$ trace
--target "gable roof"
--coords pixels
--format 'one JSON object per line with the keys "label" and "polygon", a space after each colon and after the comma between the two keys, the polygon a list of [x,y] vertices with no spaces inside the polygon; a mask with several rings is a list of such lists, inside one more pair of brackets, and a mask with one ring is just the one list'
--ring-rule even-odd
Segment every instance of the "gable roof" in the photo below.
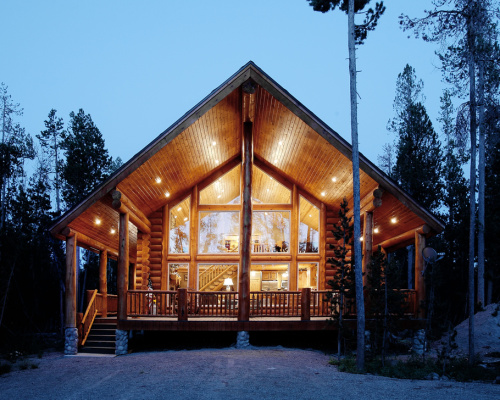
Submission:
{"label": "gable roof", "polygon": [[[118,240],[95,231],[92,222],[95,215],[105,219],[110,227],[118,218],[118,212],[111,207],[110,192],[116,189],[123,193],[147,216],[175,198],[179,198],[192,187],[205,179],[216,170],[222,170],[237,162],[241,151],[240,131],[243,119],[243,104],[242,85],[250,79],[257,85],[255,102],[250,106],[254,114],[254,149],[256,164],[281,174],[300,188],[335,210],[344,196],[352,202],[352,149],[349,143],[328,126],[257,66],[250,61],[196,105],[127,162],[89,195],[59,218],[49,229],[57,237],[66,226],[95,233],[99,241],[114,248],[113,242]],[[379,242],[426,224],[436,232],[442,232],[444,224],[417,202],[364,156],[360,153],[361,198],[368,201],[374,189],[381,188],[385,192],[380,214],[380,219],[396,214],[405,220],[405,228],[389,227],[380,238]],[[162,183],[154,182],[158,176]],[[337,182],[332,183],[333,176]]]}

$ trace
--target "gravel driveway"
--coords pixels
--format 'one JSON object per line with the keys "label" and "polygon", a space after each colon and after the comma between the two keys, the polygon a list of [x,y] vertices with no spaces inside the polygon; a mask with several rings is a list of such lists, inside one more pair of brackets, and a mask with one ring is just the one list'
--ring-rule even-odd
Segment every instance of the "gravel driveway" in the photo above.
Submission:
{"label": "gravel driveway", "polygon": [[336,367],[328,365],[329,357],[321,352],[279,348],[263,348],[246,350],[230,349],[217,349],[134,353],[119,357],[100,357],[86,356],[66,357],[58,353],[51,353],[34,362],[39,363],[38,369],[11,372],[0,377],[0,399],[220,399],[350,399],[398,399],[413,398],[437,400],[442,399],[500,399],[500,385],[435,381],[413,381],[363,375],[355,375],[337,372]]}

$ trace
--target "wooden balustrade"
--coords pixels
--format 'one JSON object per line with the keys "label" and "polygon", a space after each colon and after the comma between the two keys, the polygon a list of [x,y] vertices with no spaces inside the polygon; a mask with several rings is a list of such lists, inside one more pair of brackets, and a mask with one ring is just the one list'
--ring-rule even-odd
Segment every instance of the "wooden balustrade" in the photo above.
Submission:
{"label": "wooden balustrade", "polygon": [[81,335],[79,335],[79,345],[82,346],[84,345],[86,341],[91,328],[95,318],[97,314],[97,304],[96,300],[97,294],[97,289],[92,291],[87,291],[88,305],[81,322]]}
{"label": "wooden balustrade", "polygon": [[236,267],[232,265],[227,265],[223,264],[221,265],[213,265],[199,275],[199,287],[201,291],[220,278],[223,274],[228,273],[233,273],[236,269]]}
{"label": "wooden balustrade", "polygon": [[196,292],[188,292],[187,302],[188,314],[190,316],[197,316],[202,317],[206,316],[217,317],[228,317],[237,316],[238,310],[238,292],[218,291],[206,292],[198,291]]}
{"label": "wooden balustrade", "polygon": [[276,317],[297,317],[301,316],[300,309],[300,298],[301,292],[295,291],[271,291],[267,292],[250,292],[250,317],[265,317],[269,316]]}
{"label": "wooden balustrade", "polygon": [[176,316],[178,307],[177,300],[177,291],[162,291],[140,290],[129,290],[127,294],[127,302],[128,316],[133,317],[169,316]]}
{"label": "wooden balustrade", "polygon": [[[128,317],[177,317],[180,322],[193,317],[238,317],[238,292],[216,291],[188,291],[184,288],[177,291],[128,290],[127,301]],[[332,305],[331,296],[338,297],[340,293],[325,290],[321,291],[302,289],[302,291],[290,291],[250,292],[250,317],[299,317],[305,321],[309,320],[313,317],[322,317],[327,318],[332,315]],[[403,289],[399,291],[405,294],[404,310],[405,316],[417,316],[416,291]],[[354,300],[344,304],[343,315],[352,317],[356,314]],[[99,295],[94,291],[91,298],[98,299]],[[108,294],[108,309],[113,310],[110,306]],[[98,305],[98,300],[93,302]]]}

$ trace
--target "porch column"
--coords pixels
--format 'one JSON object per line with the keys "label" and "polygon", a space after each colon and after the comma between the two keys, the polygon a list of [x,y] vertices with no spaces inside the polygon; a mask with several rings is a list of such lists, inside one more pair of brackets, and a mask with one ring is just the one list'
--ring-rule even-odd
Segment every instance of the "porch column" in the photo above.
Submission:
{"label": "porch column", "polygon": [[373,212],[365,212],[364,215],[363,233],[362,252],[363,257],[362,260],[363,286],[366,287],[367,285],[367,267],[370,262],[372,257],[373,237]]}
{"label": "porch column", "polygon": [[119,250],[118,259],[117,282],[118,301],[117,312],[117,320],[127,320],[127,300],[128,280],[129,258],[129,213],[120,213],[119,228]]}
{"label": "porch column", "polygon": [[77,354],[78,348],[78,330],[76,324],[77,290],[77,277],[76,273],[77,257],[77,233],[72,233],[66,240],[66,258],[65,297],[65,354],[70,355]]}
{"label": "porch column", "polygon": [[169,233],[169,208],[167,203],[162,210],[162,249],[161,272],[161,281],[160,290],[169,290],[168,262]]}
{"label": "porch column", "polygon": [[107,260],[108,262],[107,250],[101,250],[99,256],[99,292],[102,296],[102,303],[101,316],[106,319],[107,315]]}
{"label": "porch column", "polygon": [[296,185],[294,183],[292,190],[292,199],[291,226],[291,234],[289,247],[290,251],[291,258],[289,272],[288,286],[288,290],[293,291],[297,291],[297,282],[298,266],[297,262],[298,246],[298,233],[300,221],[299,210],[299,195],[298,190]]}
{"label": "porch column", "polygon": [[415,231],[415,284],[416,298],[417,316],[420,318],[425,318],[426,311],[424,307],[420,307],[421,303],[425,303],[425,280],[423,275],[424,267],[424,259],[421,251],[425,248],[426,239],[425,241],[425,236]]}
{"label": "porch column", "polygon": [[319,253],[320,259],[319,263],[318,284],[318,290],[326,290],[326,251],[329,246],[326,241],[327,223],[327,211],[325,203],[321,203],[320,212],[320,222],[319,245]]}
{"label": "porch column", "polygon": [[248,321],[250,312],[250,278],[251,256],[252,213],[252,177],[253,151],[252,122],[247,121],[243,125],[242,156],[242,210],[240,219],[241,256],[239,273],[238,300],[238,321]]}
{"label": "porch column", "polygon": [[189,264],[188,283],[188,290],[197,291],[197,279],[198,281],[197,270],[196,256],[198,253],[198,188],[196,184],[192,190],[191,196],[190,223],[190,250],[191,260]]}

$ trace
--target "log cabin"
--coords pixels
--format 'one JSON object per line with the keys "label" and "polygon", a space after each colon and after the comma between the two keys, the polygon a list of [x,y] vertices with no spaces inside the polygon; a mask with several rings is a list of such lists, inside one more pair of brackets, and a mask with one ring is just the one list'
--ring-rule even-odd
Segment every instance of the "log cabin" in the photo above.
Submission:
{"label": "log cabin", "polygon": [[[342,199],[346,197],[352,209],[353,194],[351,146],[254,63],[249,62],[138,153],[84,199],[55,221],[50,230],[54,236],[66,242],[65,353],[74,355],[82,345],[103,347],[103,338],[92,339],[92,331],[98,324],[114,323],[110,348],[117,354],[126,354],[128,333],[140,330],[233,331],[238,332],[324,329],[331,310],[325,299],[334,270],[327,260],[332,257],[333,229]],[[360,153],[360,177],[363,265],[364,271],[373,251],[379,246],[387,253],[411,244],[415,245],[415,285],[407,290],[409,309],[416,319],[423,316],[419,305],[425,298],[422,251],[427,238],[442,231],[444,225]],[[77,318],[77,245],[100,254],[100,286],[89,293],[84,317]],[[106,269],[108,257],[117,260],[117,296],[107,295]]]}

